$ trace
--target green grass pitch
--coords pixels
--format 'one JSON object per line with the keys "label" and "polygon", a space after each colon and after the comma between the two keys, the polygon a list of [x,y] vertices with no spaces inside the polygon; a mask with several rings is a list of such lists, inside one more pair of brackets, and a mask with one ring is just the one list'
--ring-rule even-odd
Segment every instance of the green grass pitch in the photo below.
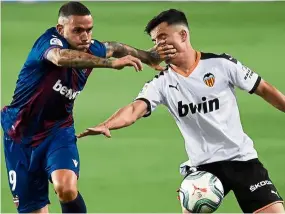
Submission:
{"label": "green grass pitch", "polygon": [[[165,107],[159,107],[151,117],[140,121],[128,128],[112,132],[113,139],[106,139],[102,136],[85,138],[78,142],[81,159],[81,171],[79,183],[79,188],[86,201],[89,212],[156,212],[175,213],[180,212],[180,207],[176,197],[176,189],[179,185],[182,178],[179,173],[178,168],[180,163],[186,160],[183,140],[173,120]],[[85,2],[90,8],[94,17],[94,38],[102,41],[107,40],[116,40],[143,49],[148,49],[153,45],[150,39],[143,31],[148,20],[163,10],[170,8],[181,9],[186,12],[191,28],[191,40],[194,48],[206,52],[229,53],[257,72],[265,79],[285,93],[285,72],[284,68],[285,46],[285,18],[284,14],[285,2],[257,3],[208,3],[139,2],[119,3],[105,3]],[[55,25],[57,20],[57,12],[61,3],[29,3],[23,4],[2,2],[2,20],[1,24],[2,36],[1,46],[2,55],[1,60],[2,80],[1,84],[2,94],[2,106],[10,102],[19,70],[24,62],[30,49],[37,37],[49,27]],[[132,101],[141,89],[144,83],[152,78],[156,72],[145,66],[144,72],[136,73],[130,68],[119,71],[104,69],[96,69],[90,77],[84,91],[77,99],[74,112],[77,133],[90,126],[98,124],[104,120],[120,107]],[[285,158],[285,137],[284,126],[285,122],[284,113],[279,112],[256,96],[237,90],[239,105],[244,128],[246,132],[253,138],[261,160],[268,169],[271,177],[279,190],[280,194],[285,198],[285,172],[284,168]],[[6,171],[2,150],[1,171],[2,203],[1,212],[16,212],[8,186]],[[217,212],[241,212],[232,192],[225,200]],[[54,193],[50,187],[51,212],[57,212],[61,211]]]}

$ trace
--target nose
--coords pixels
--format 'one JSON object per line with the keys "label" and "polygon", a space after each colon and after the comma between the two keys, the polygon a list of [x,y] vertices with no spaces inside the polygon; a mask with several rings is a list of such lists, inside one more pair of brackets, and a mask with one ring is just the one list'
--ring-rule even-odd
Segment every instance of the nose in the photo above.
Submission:
{"label": "nose", "polygon": [[84,42],[88,41],[88,36],[87,32],[83,32],[81,36],[81,40]]}
{"label": "nose", "polygon": [[166,39],[156,39],[155,41],[156,45],[159,44],[167,42],[166,41]]}

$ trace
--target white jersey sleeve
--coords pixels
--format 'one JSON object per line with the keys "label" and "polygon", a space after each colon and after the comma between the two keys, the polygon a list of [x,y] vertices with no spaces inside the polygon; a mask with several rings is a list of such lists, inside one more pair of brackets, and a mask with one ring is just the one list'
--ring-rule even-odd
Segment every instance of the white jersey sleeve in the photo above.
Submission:
{"label": "white jersey sleeve", "polygon": [[261,77],[256,73],[246,66],[242,64],[242,63],[235,59],[230,56],[228,56],[228,62],[226,66],[226,68],[230,83],[235,86],[252,94],[256,89],[261,81]]}
{"label": "white jersey sleeve", "polygon": [[142,100],[146,102],[148,106],[148,112],[143,116],[145,117],[149,116],[156,108],[158,105],[163,104],[164,104],[164,97],[162,92],[163,82],[163,77],[160,77],[164,74],[163,73],[162,71],[159,75],[156,75],[154,79],[146,83],[142,89],[139,93],[135,100]]}

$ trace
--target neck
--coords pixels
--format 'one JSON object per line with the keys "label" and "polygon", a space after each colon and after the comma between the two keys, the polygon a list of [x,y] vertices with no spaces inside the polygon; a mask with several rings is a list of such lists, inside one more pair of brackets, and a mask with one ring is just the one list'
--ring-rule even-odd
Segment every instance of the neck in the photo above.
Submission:
{"label": "neck", "polygon": [[180,53],[176,56],[171,65],[173,69],[179,73],[188,74],[192,73],[193,69],[194,69],[196,64],[199,59],[198,52],[191,47],[189,47],[189,49],[182,53]]}

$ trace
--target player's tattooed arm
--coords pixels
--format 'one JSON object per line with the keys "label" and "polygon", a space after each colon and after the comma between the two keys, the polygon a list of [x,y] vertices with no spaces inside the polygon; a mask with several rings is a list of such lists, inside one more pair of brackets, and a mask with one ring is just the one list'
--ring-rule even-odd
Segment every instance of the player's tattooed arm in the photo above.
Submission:
{"label": "player's tattooed arm", "polygon": [[285,112],[285,95],[283,94],[277,89],[271,85],[267,82],[263,80],[262,79],[255,91],[255,94],[259,95],[261,97],[270,104],[276,108],[283,112]]}
{"label": "player's tattooed arm", "polygon": [[136,100],[136,101],[120,109],[108,119],[104,122],[94,127],[87,129],[76,137],[81,138],[90,135],[98,135],[102,134],[106,136],[107,137],[111,137],[110,130],[114,130],[122,128],[127,127],[133,124],[139,119],[145,115],[148,111],[148,106],[146,102],[141,100]]}
{"label": "player's tattooed arm", "polygon": [[163,61],[168,58],[174,57],[176,53],[176,49],[171,45],[169,45],[165,44],[165,41],[163,41],[153,47],[153,48],[147,51],[137,49],[128,45],[117,42],[104,42],[104,44],[107,50],[107,54],[106,54],[108,58],[111,57],[119,58],[124,56],[129,55],[133,56],[139,59],[144,63],[157,70],[163,70],[163,69],[159,64]]}
{"label": "player's tattooed arm", "polygon": [[61,67],[84,68],[108,68],[121,69],[126,66],[133,66],[137,71],[142,70],[142,65],[140,61],[136,58],[131,56],[127,56],[119,59],[111,59],[101,58],[90,54],[75,50],[68,49],[52,48],[47,54],[46,58],[54,64]]}

